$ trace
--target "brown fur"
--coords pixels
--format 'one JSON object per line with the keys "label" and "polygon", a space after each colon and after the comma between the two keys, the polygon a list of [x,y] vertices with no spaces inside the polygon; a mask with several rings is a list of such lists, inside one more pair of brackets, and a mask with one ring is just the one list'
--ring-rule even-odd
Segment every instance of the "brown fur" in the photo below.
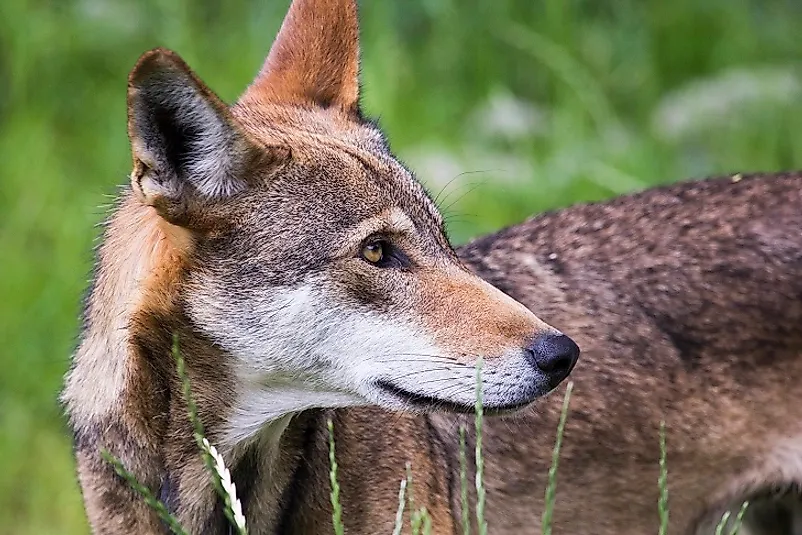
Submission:
{"label": "brown fur", "polygon": [[[406,463],[411,462],[416,506],[426,506],[437,534],[459,532],[458,425],[472,418],[431,411],[398,413],[372,407],[305,410],[270,421],[258,435],[225,447],[228,426],[236,419],[245,388],[231,351],[199,322],[218,307],[237,312],[259,292],[296,286],[310,272],[325,272],[323,282],[352,308],[401,319],[412,317],[449,355],[450,363],[472,366],[478,354],[486,357],[490,375],[510,347],[524,346],[555,327],[577,339],[584,353],[572,377],[576,385],[560,466],[555,522],[561,533],[654,533],[657,523],[658,425],[666,421],[672,533],[692,533],[744,499],[802,485],[802,411],[794,401],[802,395],[802,174],[727,177],[687,183],[544,215],[453,251],[444,237],[439,213],[405,168],[392,157],[380,132],[358,110],[358,43],[355,4],[347,0],[296,0],[259,77],[235,106],[228,108],[172,52],[157,50],[142,57],[129,81],[129,127],[134,159],[131,190],[123,195],[98,254],[98,271],[87,304],[85,328],[63,395],[74,427],[78,471],[90,520],[97,533],[160,533],[165,528],[99,457],[99,448],[107,447],[146,485],[155,490],[191,533],[223,533],[227,525],[197,451],[169,349],[177,333],[208,440],[219,445],[236,481],[251,533],[331,533],[327,418],[333,418],[346,529],[351,534],[390,533]],[[484,445],[490,533],[537,533],[561,398],[561,390],[515,414],[486,420]],[[368,233],[387,234],[410,264],[397,271],[370,270],[352,255]],[[794,491],[753,514],[755,533],[793,533],[780,517],[793,511],[799,499]],[[184,130],[172,146],[161,126],[166,115]],[[220,151],[214,162],[187,158],[207,136],[203,154]],[[201,181],[189,171],[217,176],[224,184]],[[446,384],[438,394],[454,395]]]}
{"label": "brown fur", "polygon": [[[584,354],[572,376],[577,388],[565,437],[555,522],[565,532],[642,533],[654,531],[656,524],[658,424],[666,421],[672,530],[688,530],[706,514],[772,488],[799,487],[802,477],[802,412],[790,401],[802,394],[802,251],[799,230],[802,226],[802,174],[746,176],[738,182],[727,177],[667,187],[590,206],[582,206],[546,215],[470,245],[460,253],[475,270],[557,327],[575,336]],[[528,456],[521,449],[521,441],[508,428],[555,430],[559,400],[554,397],[535,405],[535,413],[516,418],[514,425],[489,421],[486,445],[490,523],[501,533],[525,529],[529,521],[508,511],[542,507],[542,494],[527,496],[518,489],[542,485],[549,462],[547,451],[554,435],[533,433],[525,441]],[[559,293],[559,298],[542,299],[543,284]],[[523,258],[539,267],[535,270],[516,260]]]}

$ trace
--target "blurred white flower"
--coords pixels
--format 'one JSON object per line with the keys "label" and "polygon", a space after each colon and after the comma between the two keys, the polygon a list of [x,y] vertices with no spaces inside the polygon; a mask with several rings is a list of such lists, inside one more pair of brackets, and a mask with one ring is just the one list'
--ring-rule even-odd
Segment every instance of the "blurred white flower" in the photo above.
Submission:
{"label": "blurred white flower", "polygon": [[733,69],[724,71],[714,76],[695,80],[666,95],[654,111],[652,119],[652,126],[656,135],[666,140],[676,140],[714,128],[742,115],[743,109],[763,105],[789,105],[798,100],[802,91],[802,81],[799,74],[791,67],[762,67],[751,69]]}
{"label": "blurred white flower", "polygon": [[139,2],[125,1],[110,2],[103,0],[82,0],[74,4],[74,9],[79,14],[77,18],[91,25],[94,31],[109,35],[133,34],[141,29],[143,15],[143,6]]}
{"label": "blurred white flower", "polygon": [[526,139],[533,136],[546,134],[545,123],[546,112],[535,104],[516,97],[505,90],[496,90],[485,103],[474,112],[471,122],[477,132],[486,136],[512,140]]}
{"label": "blurred white flower", "polygon": [[464,191],[464,186],[468,184],[502,182],[515,184],[531,179],[533,170],[532,163],[521,156],[505,152],[488,150],[471,144],[455,149],[448,149],[431,146],[421,146],[403,151],[402,157],[410,166],[421,181],[436,192],[443,190],[444,195],[456,189]]}

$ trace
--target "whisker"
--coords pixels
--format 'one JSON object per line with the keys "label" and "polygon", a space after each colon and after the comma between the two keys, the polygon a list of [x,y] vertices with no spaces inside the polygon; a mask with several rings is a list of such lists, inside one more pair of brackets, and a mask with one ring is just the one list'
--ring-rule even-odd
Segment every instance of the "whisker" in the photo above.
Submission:
{"label": "whisker", "polygon": [[[446,188],[457,179],[464,176],[492,172],[498,170],[475,170],[471,171],[465,171],[458,174],[448,181],[434,201],[439,210],[441,208],[439,202],[445,202],[448,198],[451,195],[460,189],[459,187],[452,189],[446,196],[441,199],[439,198]],[[467,186],[476,185],[476,182],[466,183],[460,186]],[[489,181],[485,179],[486,180],[478,182],[479,186]]]}
{"label": "whisker", "polygon": [[446,366],[454,364],[445,360],[436,360],[424,358],[402,358],[396,359],[392,358],[390,359],[378,359],[371,361],[380,364],[418,364],[441,365]]}
{"label": "whisker", "polygon": [[[408,362],[412,362],[416,361],[421,362],[446,363],[452,364],[456,366],[467,366],[450,358],[436,355],[419,354],[411,353],[406,354],[402,353],[394,354],[385,355],[380,359],[375,360],[378,362],[389,362],[393,361]],[[407,358],[416,356],[417,360]]]}
{"label": "whisker", "polygon": [[452,386],[437,390],[431,393],[427,393],[428,396],[438,398],[446,398],[467,393],[473,390],[476,386],[470,385],[467,386],[462,384],[453,385]]}
{"label": "whisker", "polygon": [[[439,207],[440,197],[454,181],[465,175],[471,172],[461,172],[449,180],[440,190],[434,198],[433,201],[434,205]],[[445,197],[443,197],[442,201],[445,201],[457,188],[448,192]]]}
{"label": "whisker", "polygon": [[420,381],[416,381],[416,386],[424,385],[429,384],[435,384],[447,381],[452,381],[459,380],[459,377],[439,377]]}
{"label": "whisker", "polygon": [[470,223],[474,222],[478,218],[476,214],[459,214],[455,213],[452,215],[444,216],[444,223],[448,224],[461,223]]}
{"label": "whisker", "polygon": [[476,183],[471,185],[471,188],[466,191],[446,206],[440,209],[442,213],[447,213],[450,208],[451,208],[459,202],[465,197],[477,189],[484,184],[482,183]]}
{"label": "whisker", "polygon": [[400,355],[385,355],[381,358],[375,360],[378,362],[389,362],[393,361],[404,362],[428,362],[437,363],[454,362],[453,360],[445,357],[430,356],[424,355],[412,355],[408,356]]}
{"label": "whisker", "polygon": [[395,375],[390,378],[392,380],[402,379],[421,373],[428,373],[440,371],[449,371],[453,368],[447,367],[437,367],[435,368],[431,368],[427,369],[417,370],[400,375]]}

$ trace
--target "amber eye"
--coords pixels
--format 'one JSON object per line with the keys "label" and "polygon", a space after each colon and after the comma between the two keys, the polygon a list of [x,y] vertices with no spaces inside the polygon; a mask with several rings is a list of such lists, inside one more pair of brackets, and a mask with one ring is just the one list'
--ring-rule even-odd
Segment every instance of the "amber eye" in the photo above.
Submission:
{"label": "amber eye", "polygon": [[374,242],[364,246],[361,252],[362,257],[369,262],[374,264],[378,264],[383,260],[384,256],[384,248],[382,242]]}

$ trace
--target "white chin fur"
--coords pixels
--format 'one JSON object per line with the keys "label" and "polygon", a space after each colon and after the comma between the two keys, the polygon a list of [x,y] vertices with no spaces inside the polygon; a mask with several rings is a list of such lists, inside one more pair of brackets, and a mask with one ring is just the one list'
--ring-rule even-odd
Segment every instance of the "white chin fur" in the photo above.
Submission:
{"label": "white chin fur", "polygon": [[[309,409],[375,404],[394,409],[420,410],[378,388],[377,381],[384,381],[406,391],[460,405],[474,406],[476,367],[461,364],[443,354],[421,328],[399,318],[337,304],[326,297],[322,280],[292,289],[275,288],[266,295],[249,297],[246,303],[236,303],[239,310],[248,310],[245,318],[213,305],[232,300],[225,290],[207,284],[190,300],[192,320],[235,358],[234,368],[240,385],[225,441],[233,445],[254,436],[264,424],[286,415]],[[521,390],[532,388],[533,372],[520,354],[496,361],[501,365],[484,367],[483,386],[485,405],[503,405],[522,399]]]}

